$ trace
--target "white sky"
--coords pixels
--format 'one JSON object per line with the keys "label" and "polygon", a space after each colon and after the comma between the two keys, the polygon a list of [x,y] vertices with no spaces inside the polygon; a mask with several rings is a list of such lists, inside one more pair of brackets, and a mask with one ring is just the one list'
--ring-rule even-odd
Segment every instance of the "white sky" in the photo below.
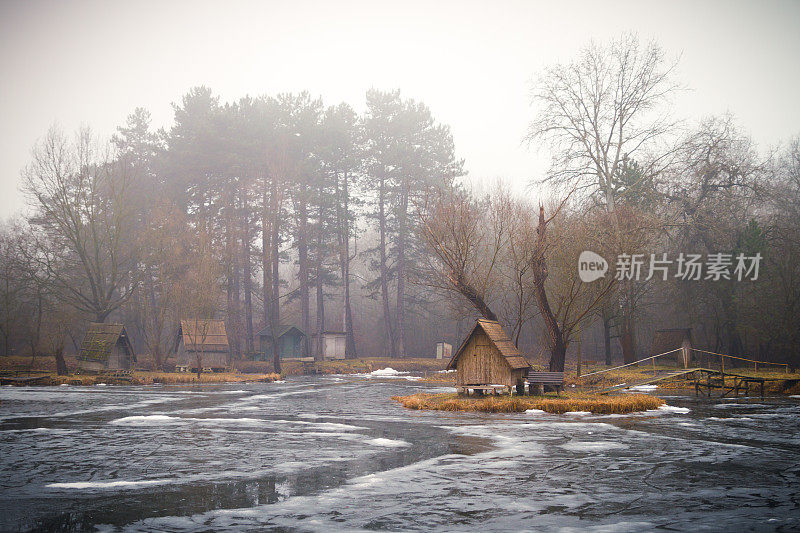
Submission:
{"label": "white sky", "polygon": [[464,157],[471,179],[481,184],[503,178],[522,191],[531,179],[541,177],[549,162],[545,151],[528,150],[520,141],[533,114],[529,101],[530,82],[544,65],[570,59],[591,37],[602,42],[625,31],[638,31],[642,40],[656,38],[670,55],[681,55],[680,80],[693,90],[676,97],[675,114],[694,119],[730,111],[763,148],[800,134],[800,1],[595,1],[503,2],[327,1],[193,2],[31,1],[1,0],[0,9],[0,218],[22,209],[18,174],[28,161],[31,147],[55,121],[69,133],[84,123],[109,136],[134,108],[141,105],[151,111],[155,128],[171,124],[172,106],[191,86],[208,85],[225,101],[245,96],[307,89],[330,105],[345,100],[361,112],[367,88],[402,89],[403,95],[425,101],[439,121],[451,125],[459,157]]}

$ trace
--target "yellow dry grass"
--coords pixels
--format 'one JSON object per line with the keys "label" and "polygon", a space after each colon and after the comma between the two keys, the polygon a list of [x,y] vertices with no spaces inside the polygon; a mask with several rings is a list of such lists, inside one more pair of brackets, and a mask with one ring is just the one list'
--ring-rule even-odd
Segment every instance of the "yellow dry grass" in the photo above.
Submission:
{"label": "yellow dry grass", "polygon": [[85,386],[95,385],[101,383],[112,385],[150,385],[155,383],[168,384],[202,384],[256,382],[275,381],[280,379],[280,375],[272,373],[258,374],[243,374],[238,372],[216,373],[203,373],[197,380],[197,374],[140,371],[136,371],[129,375],[99,374],[72,374],[64,376],[59,376],[54,372],[43,375],[42,379],[33,384],[45,386],[55,386],[63,384]]}
{"label": "yellow dry grass", "polygon": [[139,384],[151,384],[155,383],[170,384],[183,384],[200,383],[204,384],[223,383],[259,382],[274,381],[279,380],[281,376],[275,373],[251,374],[246,374],[238,372],[201,373],[199,379],[196,373],[142,372],[137,371],[133,373],[132,383]]}
{"label": "yellow dry grass", "polygon": [[[330,360],[304,363],[297,361],[282,361],[281,368],[283,375],[302,375],[307,373],[316,374],[344,374],[367,373],[389,367],[399,371],[408,372],[427,372],[443,370],[449,361],[429,358],[361,358],[356,359]],[[234,366],[242,372],[268,372],[273,368],[272,363],[268,361],[235,361]]]}
{"label": "yellow dry grass", "polygon": [[479,398],[471,398],[460,396],[454,393],[446,394],[434,394],[420,393],[415,395],[392,397],[406,408],[421,410],[465,411],[500,413],[523,412],[533,408],[555,414],[579,411],[585,411],[597,414],[622,414],[649,410],[657,408],[665,403],[662,399],[652,396],[640,394],[606,395],[594,395],[574,393],[567,393],[560,396],[490,396]]}

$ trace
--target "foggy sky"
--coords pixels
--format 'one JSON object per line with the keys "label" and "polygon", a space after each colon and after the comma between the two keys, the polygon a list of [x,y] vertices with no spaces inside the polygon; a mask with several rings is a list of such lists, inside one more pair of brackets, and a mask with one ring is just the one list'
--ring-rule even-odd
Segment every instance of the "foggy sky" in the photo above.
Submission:
{"label": "foggy sky", "polygon": [[0,191],[0,218],[23,208],[18,175],[28,161],[32,145],[56,122],[68,133],[85,123],[102,135],[110,135],[138,105],[151,111],[155,128],[171,124],[172,106],[191,86],[208,85],[222,100],[306,89],[329,105],[346,101],[361,113],[367,88],[402,89],[402,94],[425,102],[438,120],[452,127],[457,152],[476,184],[505,179],[519,191],[548,169],[548,153],[527,148],[521,140],[534,112],[530,105],[530,84],[542,66],[571,59],[590,38],[603,42],[625,31],[637,31],[643,41],[654,37],[672,57],[680,55],[679,80],[692,89],[675,97],[675,115],[694,119],[731,111],[762,149],[800,134],[800,1],[740,1],[492,2],[302,2],[298,1],[246,2],[73,2],[3,0],[0,4]]}

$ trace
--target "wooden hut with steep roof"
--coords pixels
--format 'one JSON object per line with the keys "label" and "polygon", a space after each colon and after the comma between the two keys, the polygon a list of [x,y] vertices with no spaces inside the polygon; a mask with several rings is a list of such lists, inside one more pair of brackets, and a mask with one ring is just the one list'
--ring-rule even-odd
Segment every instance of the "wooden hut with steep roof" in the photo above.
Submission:
{"label": "wooden hut with steep roof", "polygon": [[531,366],[511,340],[498,322],[479,318],[472,330],[450,360],[447,369],[457,371],[456,386],[464,389],[484,386],[498,385],[510,388],[515,387],[521,390]]}
{"label": "wooden hut with steep roof", "polygon": [[[300,360],[309,359],[313,360],[313,357],[309,358],[303,351],[303,341],[305,334],[297,327],[290,325],[281,325],[276,332],[279,356],[283,360]],[[262,329],[257,335],[260,340],[260,356],[262,360],[269,361],[273,359],[272,331],[269,326]]]}
{"label": "wooden hut with steep roof", "polygon": [[128,370],[132,369],[136,360],[135,352],[123,324],[90,323],[81,345],[77,358],[81,370],[90,371],[121,370]]}
{"label": "wooden hut with steep roof", "polygon": [[[672,328],[657,330],[654,335],[651,356],[666,353],[680,348],[681,350],[669,356],[680,368],[688,368],[693,359],[691,328]],[[658,358],[655,363],[659,363],[664,358]]]}
{"label": "wooden hut with steep roof", "polygon": [[198,361],[200,366],[199,370],[208,369],[215,371],[223,371],[230,366],[230,348],[224,320],[200,319],[180,320],[176,341],[176,366],[180,369],[196,372],[198,368]]}

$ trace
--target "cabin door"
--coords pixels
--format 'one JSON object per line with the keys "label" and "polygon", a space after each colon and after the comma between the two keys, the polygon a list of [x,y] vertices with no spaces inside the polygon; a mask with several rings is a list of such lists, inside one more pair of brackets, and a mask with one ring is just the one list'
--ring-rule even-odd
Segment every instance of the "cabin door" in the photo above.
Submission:
{"label": "cabin door", "polygon": [[492,345],[488,344],[477,344],[476,349],[478,369],[477,375],[479,375],[480,383],[487,384],[492,384],[492,374],[491,370],[492,362]]}

